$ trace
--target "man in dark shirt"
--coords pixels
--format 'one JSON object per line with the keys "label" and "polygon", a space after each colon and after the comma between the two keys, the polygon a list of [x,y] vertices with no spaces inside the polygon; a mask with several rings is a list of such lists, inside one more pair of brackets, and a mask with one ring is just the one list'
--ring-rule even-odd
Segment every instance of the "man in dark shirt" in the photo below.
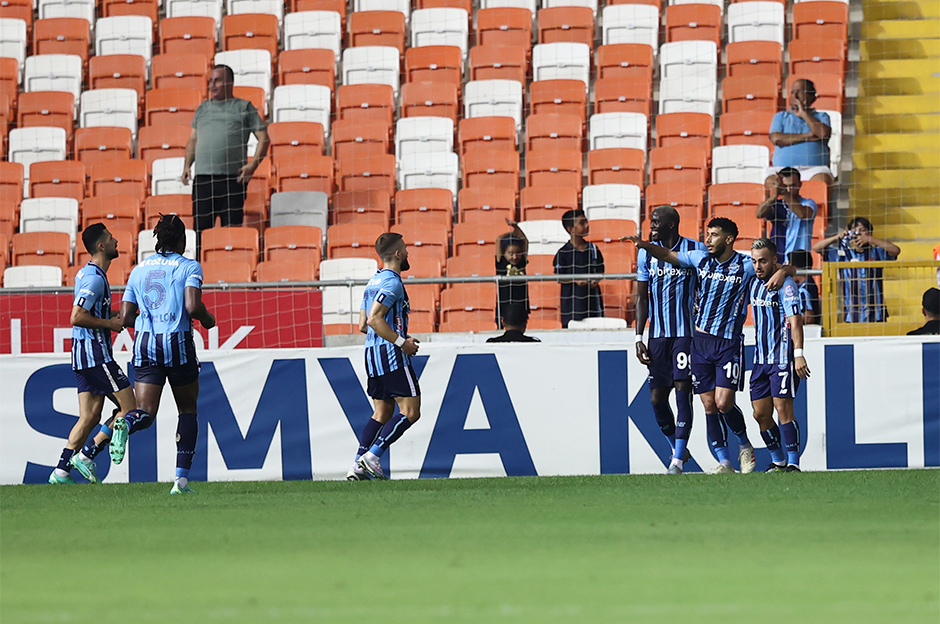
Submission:
{"label": "man in dark shirt", "polygon": [[[603,257],[596,245],[585,240],[585,236],[589,233],[589,224],[583,210],[568,210],[562,217],[562,223],[571,238],[554,256],[554,270],[557,275],[603,274],[605,270]],[[569,321],[593,317],[603,317],[603,303],[598,280],[570,280],[561,282],[561,300],[560,305],[562,326],[567,328]]]}
{"label": "man in dark shirt", "polygon": [[505,306],[502,320],[505,331],[502,335],[489,338],[486,342],[490,343],[513,342],[541,342],[538,338],[531,337],[524,334],[527,324],[527,311],[523,305],[517,303],[513,303]]}
{"label": "man in dark shirt", "polygon": [[936,335],[940,334],[940,291],[936,288],[931,288],[924,292],[922,300],[922,312],[927,322],[921,328],[908,332],[908,335]]}

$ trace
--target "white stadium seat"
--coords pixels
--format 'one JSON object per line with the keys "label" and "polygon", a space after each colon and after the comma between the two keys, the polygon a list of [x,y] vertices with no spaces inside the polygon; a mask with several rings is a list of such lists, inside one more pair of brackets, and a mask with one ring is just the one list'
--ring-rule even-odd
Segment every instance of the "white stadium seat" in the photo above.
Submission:
{"label": "white stadium seat", "polygon": [[325,135],[329,137],[331,115],[332,97],[329,87],[321,85],[295,84],[275,87],[272,105],[272,122],[299,121],[307,121],[319,123],[323,126]]}
{"label": "white stadium seat", "polygon": [[347,48],[343,51],[343,85],[364,84],[389,84],[397,97],[400,83],[400,56],[397,48],[386,46],[363,46]]}
{"label": "white stadium seat", "polygon": [[449,153],[454,151],[454,123],[452,119],[444,117],[410,117],[399,119],[396,124],[395,137],[395,153],[399,161],[405,156],[413,154],[442,152]]}
{"label": "white stadium seat", "polygon": [[450,190],[453,195],[457,196],[460,173],[458,156],[452,152],[442,152],[438,153],[422,153],[399,156],[398,182],[400,190],[406,190],[426,188],[441,188]]}
{"label": "white stadium seat", "polygon": [[606,330],[627,329],[627,322],[624,318],[604,317],[594,317],[580,320],[570,320],[567,327],[568,329],[589,330]]}
{"label": "white stadium seat", "polygon": [[712,169],[711,184],[718,184],[738,182],[763,184],[765,179],[770,160],[769,150],[766,146],[750,145],[731,145],[713,148],[712,153]]}
{"label": "white stadium seat", "polygon": [[488,117],[512,117],[518,130],[522,125],[523,89],[521,83],[515,80],[493,79],[467,82],[464,87],[463,100],[465,118]]}
{"label": "white stadium seat", "polygon": [[185,161],[185,157],[173,157],[154,160],[152,164],[151,189],[151,195],[183,194],[192,196],[192,184],[182,185],[181,178]]}
{"label": "white stadium seat", "polygon": [[4,271],[4,282],[3,287],[7,289],[38,287],[52,287],[63,286],[63,273],[61,268],[57,266],[34,265],[8,267]]}
{"label": "white stadium seat", "polygon": [[700,77],[711,78],[714,82],[717,78],[718,56],[717,45],[712,41],[693,40],[665,43],[660,47],[659,56],[660,78],[689,77]]}
{"label": "white stadium seat", "polygon": [[283,21],[284,13],[284,3],[280,0],[227,0],[227,14],[230,15],[250,13],[265,14],[270,14],[274,15],[278,18],[279,24]]}
{"label": "white stadium seat", "polygon": [[5,18],[0,18],[0,56],[17,59],[18,65],[18,82],[22,82],[23,68],[26,57],[27,37],[27,26],[25,21],[21,19]]}
{"label": "white stadium seat", "polygon": [[[151,229],[145,229],[138,233],[138,248],[137,261],[138,263],[155,253],[155,246],[156,240]],[[194,230],[188,229],[184,232],[186,241],[183,256],[190,259],[196,259],[196,234]]]}
{"label": "white stadium seat", "polygon": [[24,198],[28,192],[29,184],[29,166],[35,162],[61,160],[65,160],[67,153],[67,145],[65,129],[57,127],[25,127],[10,130],[8,144],[8,158],[10,162],[16,162],[22,164],[24,168]]}
{"label": "white stadium seat", "polygon": [[23,84],[25,92],[48,91],[58,91],[71,93],[75,99],[76,111],[81,97],[83,80],[83,65],[81,57],[76,55],[56,54],[37,55],[26,58]]}
{"label": "white stadium seat", "polygon": [[138,93],[133,89],[114,88],[89,90],[82,93],[80,112],[80,126],[84,128],[108,126],[127,127],[136,137],[137,128]]}
{"label": "white stadium seat", "polygon": [[582,208],[589,221],[604,219],[607,220],[620,219],[633,221],[639,231],[641,219],[641,191],[638,186],[629,184],[601,184],[584,186],[582,194]]}
{"label": "white stadium seat", "polygon": [[830,152],[830,168],[833,177],[838,177],[841,166],[842,142],[842,113],[830,110],[821,110],[829,115],[831,126],[831,133],[828,145]]}
{"label": "white stadium seat", "polygon": [[138,15],[122,15],[97,19],[95,31],[95,45],[96,55],[127,54],[139,55],[144,57],[149,71],[152,56],[153,40],[153,23],[149,17]]}
{"label": "white stadium seat", "polygon": [[724,0],[669,0],[668,5],[695,4],[712,4],[717,6],[723,10],[724,6]]}
{"label": "white stadium seat", "polygon": [[595,16],[597,15],[598,0],[541,0],[541,8],[566,7],[584,7],[591,8]]}
{"label": "white stadium seat", "polygon": [[223,9],[223,0],[166,0],[166,17],[185,17],[198,16],[213,17],[217,30],[221,25]]}
{"label": "white stadium seat", "polygon": [[785,18],[785,5],[775,1],[758,0],[745,2],[731,3],[728,9],[728,43],[748,41],[774,41],[784,45]]}
{"label": "white stadium seat", "polygon": [[571,42],[557,42],[535,45],[532,52],[533,77],[534,81],[558,79],[575,79],[584,81],[586,90],[589,83],[591,67],[591,52],[588,44]]}
{"label": "white stadium seat", "polygon": [[[328,325],[346,323],[358,324],[359,309],[365,289],[365,285],[352,287],[344,286],[331,286],[323,287],[323,324]],[[326,281],[349,279],[370,279],[378,269],[377,260],[370,258],[340,258],[321,261],[319,271],[320,279]]]}
{"label": "white stadium seat", "polygon": [[372,11],[396,11],[400,12],[405,16],[406,24],[410,21],[411,4],[410,0],[353,0],[353,12]]}
{"label": "white stadium seat", "polygon": [[96,17],[96,4],[95,0],[39,0],[38,13],[39,19],[58,18],[85,18],[93,29]]}
{"label": "white stadium seat", "polygon": [[464,58],[466,58],[468,47],[468,28],[469,20],[467,12],[463,9],[457,8],[430,8],[415,10],[412,15],[411,26],[411,47],[436,46],[455,46],[460,48]]}
{"label": "white stadium seat", "polygon": [[298,225],[319,227],[323,233],[327,231],[329,203],[329,196],[325,193],[317,191],[287,191],[272,194],[270,206],[270,226],[287,226]]}
{"label": "white stadium seat", "polygon": [[605,6],[603,10],[602,40],[604,45],[627,43],[649,44],[656,54],[659,46],[660,12],[658,7],[645,4],[621,4]]}
{"label": "white stadium seat", "polygon": [[340,14],[334,11],[303,11],[285,15],[283,40],[285,50],[310,49],[329,49],[333,51],[338,63],[342,45],[342,31]]}
{"label": "white stadium seat", "polygon": [[661,79],[660,84],[658,113],[663,114],[677,112],[692,112],[708,114],[714,116],[717,97],[716,79],[699,76],[695,77],[683,77]]}
{"label": "white stadium seat", "polygon": [[551,220],[533,220],[520,222],[519,227],[525,234],[528,241],[528,255],[553,255],[571,238],[559,219]]}
{"label": "white stadium seat", "polygon": [[215,65],[228,65],[234,72],[234,86],[259,87],[263,89],[266,99],[271,98],[272,76],[271,55],[269,51],[257,49],[242,49],[222,52],[218,52],[215,56]]}
{"label": "white stadium seat", "polygon": [[78,229],[79,203],[76,198],[56,197],[22,199],[20,207],[20,232],[52,231],[70,234],[70,243],[74,252],[76,241],[76,233]]}
{"label": "white stadium seat", "polygon": [[589,142],[591,150],[609,148],[619,148],[642,149],[646,154],[648,139],[648,123],[647,116],[640,113],[617,112],[613,113],[602,113],[591,115],[589,122]]}

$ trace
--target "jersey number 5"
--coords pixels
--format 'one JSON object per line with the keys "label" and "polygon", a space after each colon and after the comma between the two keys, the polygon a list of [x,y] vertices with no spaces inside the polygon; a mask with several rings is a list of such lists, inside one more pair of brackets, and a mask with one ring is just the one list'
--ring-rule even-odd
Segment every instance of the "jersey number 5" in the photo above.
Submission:
{"label": "jersey number 5", "polygon": [[[144,302],[148,308],[153,309],[159,308],[166,299],[166,290],[161,281],[166,275],[165,271],[161,270],[154,270],[147,273],[144,285],[144,294],[143,296]],[[151,298],[149,293],[156,291],[156,298]]]}

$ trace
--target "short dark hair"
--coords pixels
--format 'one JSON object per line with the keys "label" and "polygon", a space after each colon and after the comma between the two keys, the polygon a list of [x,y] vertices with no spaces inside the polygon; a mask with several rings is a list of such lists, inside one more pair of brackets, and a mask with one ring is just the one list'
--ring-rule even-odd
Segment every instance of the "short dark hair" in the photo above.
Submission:
{"label": "short dark hair", "polygon": [[710,228],[719,228],[726,233],[731,235],[735,238],[737,238],[739,231],[735,222],[725,217],[715,217],[708,222],[707,227]]}
{"label": "short dark hair", "polygon": [[101,240],[107,230],[105,224],[98,222],[86,226],[82,233],[82,241],[87,252],[92,255],[96,254],[98,244]]}
{"label": "short dark hair", "polygon": [[579,217],[585,216],[585,212],[580,209],[573,209],[565,212],[562,216],[562,224],[566,231],[570,231],[574,224],[575,220]]}
{"label": "short dark hair", "polygon": [[797,179],[801,179],[801,175],[798,169],[791,167],[785,167],[779,171],[778,174],[781,177],[796,177]]}
{"label": "short dark hair", "polygon": [[812,254],[806,250],[795,250],[788,253],[789,264],[798,269],[808,269],[812,268],[813,264]]}
{"label": "short dark hair", "polygon": [[521,238],[517,236],[510,235],[502,239],[501,244],[501,249],[504,251],[511,246],[516,246],[525,249],[525,241]]}
{"label": "short dark hair", "polygon": [[751,249],[753,250],[768,249],[775,258],[777,254],[777,246],[775,242],[769,238],[764,237],[756,239],[752,242]]}
{"label": "short dark hair", "polygon": [[375,249],[378,256],[384,261],[388,261],[393,257],[395,249],[399,241],[403,240],[403,236],[399,233],[395,232],[388,232],[380,235],[377,239],[375,245]]}
{"label": "short dark hair", "polygon": [[940,290],[937,288],[931,288],[924,292],[922,299],[922,308],[932,315],[940,315]]}
{"label": "short dark hair", "polygon": [[678,226],[680,223],[680,215],[678,211],[672,206],[667,204],[663,204],[655,207],[650,213],[651,216],[653,212],[660,211],[668,216],[671,222]]}
{"label": "short dark hair", "polygon": [[848,229],[851,229],[860,224],[866,228],[869,232],[873,232],[873,227],[871,222],[867,218],[859,216],[856,216],[850,220],[847,226]]}
{"label": "short dark hair", "polygon": [[815,100],[817,96],[817,93],[815,85],[813,81],[802,77],[804,83],[806,92],[810,96],[811,100]]}
{"label": "short dark hair", "polygon": [[518,303],[512,303],[505,306],[502,311],[503,326],[508,326],[519,327],[526,324],[528,317],[528,310],[525,305]]}
{"label": "short dark hair", "polygon": [[169,251],[171,252],[176,249],[181,241],[185,239],[186,229],[184,224],[178,215],[172,213],[168,215],[160,214],[160,219],[154,228],[153,235],[157,240],[155,247],[155,251],[162,254]]}
{"label": "short dark hair", "polygon": [[234,73],[233,69],[229,66],[221,64],[212,66],[212,70],[224,70],[227,80],[234,83]]}

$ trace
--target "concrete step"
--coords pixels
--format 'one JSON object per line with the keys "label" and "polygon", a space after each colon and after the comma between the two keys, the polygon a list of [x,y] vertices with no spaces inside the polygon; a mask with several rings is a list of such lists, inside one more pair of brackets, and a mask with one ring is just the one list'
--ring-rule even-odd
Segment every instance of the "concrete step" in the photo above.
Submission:
{"label": "concrete step", "polygon": [[940,73],[940,58],[929,58],[927,59],[899,59],[868,61],[860,61],[858,65],[858,75],[860,79],[873,78],[903,78],[907,77],[924,78],[932,77],[936,73]]}
{"label": "concrete step", "polygon": [[919,59],[940,58],[940,38],[936,39],[892,39],[860,41],[860,60],[865,61],[875,61],[905,59]]}
{"label": "concrete step", "polygon": [[937,240],[940,235],[940,217],[935,222],[931,223],[897,224],[890,224],[880,227],[879,231],[883,237],[892,240],[902,240],[913,241],[919,238]]}
{"label": "concrete step", "polygon": [[860,116],[869,115],[902,114],[907,116],[914,115],[936,116],[940,111],[940,99],[934,95],[902,95],[898,96],[887,95],[883,96],[870,96],[856,100],[856,114]]}
{"label": "concrete step", "polygon": [[853,184],[874,189],[895,189],[904,192],[909,188],[940,188],[940,176],[935,169],[900,169],[886,170],[856,169],[853,173]]}
{"label": "concrete step", "polygon": [[929,39],[936,38],[940,32],[940,19],[933,18],[929,19],[905,19],[862,22],[860,40],[883,39]]}
{"label": "concrete step", "polygon": [[858,81],[858,97],[864,97],[890,95],[911,95],[940,94],[940,76],[935,77],[929,77],[867,78]]}
{"label": "concrete step", "polygon": [[886,133],[901,133],[934,132],[940,131],[940,115],[916,115],[900,113],[884,114],[860,114],[855,116],[856,132],[857,136]]}
{"label": "concrete step", "polygon": [[878,134],[859,136],[855,139],[854,149],[855,153],[886,153],[903,151],[916,152],[926,152],[931,153],[940,152],[940,133],[899,133],[897,134]]}
{"label": "concrete step", "polygon": [[899,151],[895,152],[860,152],[856,150],[853,154],[853,165],[856,171],[863,170],[901,170],[906,169],[913,170],[925,168],[934,168],[934,174],[937,175],[937,169],[940,165],[940,151],[906,152]]}
{"label": "concrete step", "polygon": [[863,0],[863,13],[866,20],[874,21],[879,20],[907,20],[940,17],[940,3],[935,0],[923,0],[919,1],[905,0]]}
{"label": "concrete step", "polygon": [[935,205],[940,204],[940,187],[926,187],[884,188],[863,186],[860,182],[857,186],[854,182],[849,191],[849,211],[853,213],[872,214],[889,210],[895,210],[904,206]]}

